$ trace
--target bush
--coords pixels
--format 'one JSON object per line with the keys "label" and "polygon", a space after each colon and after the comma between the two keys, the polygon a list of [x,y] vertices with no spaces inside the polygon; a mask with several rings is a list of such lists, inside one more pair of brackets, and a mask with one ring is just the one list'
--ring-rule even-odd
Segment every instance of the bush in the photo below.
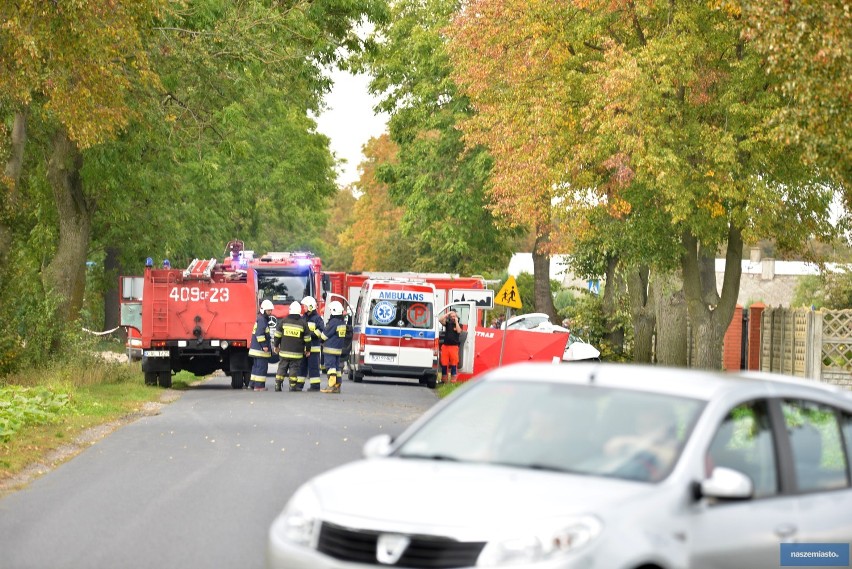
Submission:
{"label": "bush", "polygon": [[72,412],[71,397],[68,391],[45,387],[33,387],[7,386],[0,389],[0,442],[7,442],[22,428],[29,425],[45,424],[57,422],[63,413]]}

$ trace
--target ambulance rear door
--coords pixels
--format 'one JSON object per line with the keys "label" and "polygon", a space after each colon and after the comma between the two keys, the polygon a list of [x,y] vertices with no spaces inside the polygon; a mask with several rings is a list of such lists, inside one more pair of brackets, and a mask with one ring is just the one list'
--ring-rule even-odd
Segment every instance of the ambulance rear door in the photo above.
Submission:
{"label": "ambulance rear door", "polygon": [[[473,373],[474,366],[475,344],[476,333],[475,333],[477,309],[474,301],[468,302],[459,302],[443,306],[437,314],[438,318],[453,308],[458,313],[462,327],[462,332],[460,336],[461,347],[460,345],[458,372],[468,374]],[[442,327],[436,317],[436,324],[440,333]]]}

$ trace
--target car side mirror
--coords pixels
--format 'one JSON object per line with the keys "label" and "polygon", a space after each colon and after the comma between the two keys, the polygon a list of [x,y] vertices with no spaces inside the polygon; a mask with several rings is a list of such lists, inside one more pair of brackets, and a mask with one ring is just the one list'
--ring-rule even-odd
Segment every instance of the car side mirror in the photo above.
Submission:
{"label": "car side mirror", "polygon": [[373,458],[381,458],[389,455],[393,438],[388,434],[379,434],[368,439],[364,445],[362,452],[363,456],[368,459]]}
{"label": "car side mirror", "polygon": [[700,482],[700,497],[721,500],[743,500],[752,498],[754,491],[752,480],[745,474],[736,470],[724,467],[714,467],[710,477]]}

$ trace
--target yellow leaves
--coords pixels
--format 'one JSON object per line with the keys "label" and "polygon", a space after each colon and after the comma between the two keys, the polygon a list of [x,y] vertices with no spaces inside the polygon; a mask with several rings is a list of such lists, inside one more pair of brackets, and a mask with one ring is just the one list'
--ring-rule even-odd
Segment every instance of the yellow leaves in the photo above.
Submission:
{"label": "yellow leaves", "polygon": [[707,4],[708,7],[713,10],[718,10],[733,18],[739,18],[742,13],[742,6],[740,2],[736,0],[709,0]]}

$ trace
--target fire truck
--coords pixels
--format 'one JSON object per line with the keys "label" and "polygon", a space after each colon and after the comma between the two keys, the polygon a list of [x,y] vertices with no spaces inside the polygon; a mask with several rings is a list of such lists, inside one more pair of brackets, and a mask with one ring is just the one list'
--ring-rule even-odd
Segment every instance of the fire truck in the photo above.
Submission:
{"label": "fire truck", "polygon": [[185,270],[166,266],[156,269],[149,258],[143,277],[120,277],[121,325],[128,329],[127,353],[140,356],[146,384],[170,387],[172,372],[185,370],[202,377],[220,369],[230,376],[233,389],[240,389],[247,383],[251,368],[248,352],[249,341],[260,302],[268,298],[275,306],[273,317],[284,317],[288,312],[289,303],[313,295],[321,308],[324,301],[320,258],[309,252],[272,252],[255,257],[253,252],[244,250],[242,241],[233,240],[227,245],[222,263],[214,259],[195,259]]}
{"label": "fire truck", "polygon": [[232,388],[239,389],[247,381],[251,366],[248,354],[248,342],[258,310],[256,273],[228,260],[220,264],[215,258],[193,260],[186,269],[174,268],[167,265],[156,269],[149,257],[143,277],[120,277],[121,325],[135,329],[141,337],[141,360],[146,384],[171,387],[172,373],[185,370],[201,377],[220,369],[232,377]]}

